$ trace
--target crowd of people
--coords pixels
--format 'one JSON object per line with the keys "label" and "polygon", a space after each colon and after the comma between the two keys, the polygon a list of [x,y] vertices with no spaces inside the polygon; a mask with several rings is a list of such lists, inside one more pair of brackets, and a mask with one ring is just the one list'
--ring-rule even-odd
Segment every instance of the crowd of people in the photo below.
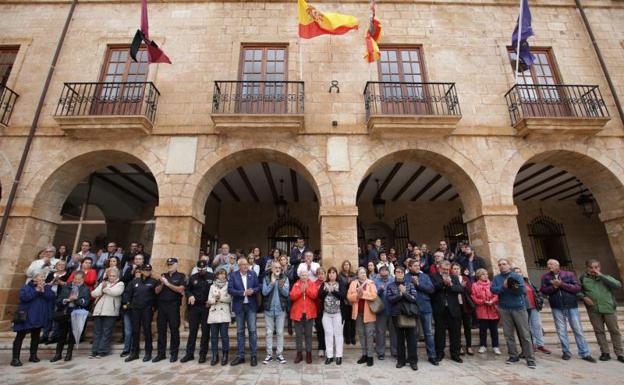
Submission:
{"label": "crowd of people", "polygon": [[[501,356],[498,337],[501,322],[508,353],[507,365],[524,359],[529,368],[536,368],[536,352],[552,354],[544,343],[540,314],[546,297],[549,301],[562,349],[562,360],[572,359],[566,325],[572,328],[580,359],[595,363],[583,334],[578,309],[579,299],[586,305],[600,348],[602,362],[611,359],[605,329],[609,331],[617,361],[624,362],[614,291],[622,287],[618,280],[601,272],[599,262],[590,258],[586,264],[586,271],[578,280],[573,272],[562,270],[557,260],[551,259],[538,287],[506,258],[497,260],[498,273],[491,280],[487,265],[468,243],[461,243],[454,253],[443,240],[434,253],[426,246],[411,242],[400,254],[392,247],[386,253],[379,238],[360,251],[356,268],[346,259],[340,266],[322,267],[318,255],[307,248],[304,239],[299,239],[288,253],[277,248],[263,257],[257,246],[246,256],[239,250],[231,254],[229,245],[223,244],[213,257],[202,252],[189,276],[179,271],[177,258],[166,259],[167,271],[157,276],[153,274],[149,255],[139,243],[133,243],[125,254],[113,241],[94,255],[89,241],[82,242],[79,253],[68,255],[66,246],[47,246],[26,270],[27,281],[18,294],[20,302],[14,318],[15,337],[11,365],[21,367],[20,352],[26,334],[31,338],[29,362],[39,362],[37,351],[39,343],[56,343],[56,352],[50,361],[72,360],[74,347],[84,335],[85,323],[92,323],[93,337],[89,358],[96,359],[110,355],[113,332],[117,321],[123,322],[123,356],[128,363],[140,358],[143,336],[143,362],[166,360],[177,362],[180,348],[181,307],[185,305],[189,334],[180,362],[194,361],[198,334],[201,329],[198,363],[206,363],[210,349],[210,365],[241,365],[248,356],[252,367],[258,364],[256,319],[259,312],[264,312],[266,332],[266,354],[262,364],[285,363],[284,333],[295,334],[296,348],[293,363],[313,363],[314,333],[316,329],[316,349],[327,365],[342,365],[344,344],[356,345],[356,333],[362,353],[356,363],[374,366],[374,358],[384,360],[388,351],[398,368],[406,366],[418,371],[418,342],[423,340],[428,362],[436,366],[446,357],[447,338],[450,359],[462,364],[462,356],[474,354],[471,328],[479,328],[478,354],[488,352],[488,331],[492,353]],[[229,326],[235,321],[237,345],[230,361]],[[152,326],[156,311],[157,351],[153,357]],[[90,313],[88,320],[76,315]]]}

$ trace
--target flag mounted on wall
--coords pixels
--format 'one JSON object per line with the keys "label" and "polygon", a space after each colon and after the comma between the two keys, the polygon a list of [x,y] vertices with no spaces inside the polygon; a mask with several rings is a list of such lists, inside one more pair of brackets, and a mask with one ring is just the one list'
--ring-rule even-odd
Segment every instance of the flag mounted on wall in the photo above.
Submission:
{"label": "flag mounted on wall", "polygon": [[313,6],[308,4],[305,0],[298,0],[299,37],[309,39],[317,36],[326,34],[333,35],[341,35],[346,33],[351,30],[358,29],[358,22],[357,18],[353,16],[329,12],[325,13],[318,10]]}
{"label": "flag mounted on wall", "polygon": [[[512,34],[512,48],[516,54],[516,56],[512,61],[512,65],[521,72],[527,71],[534,62],[534,57],[530,52],[530,48],[527,39],[534,34],[533,32],[531,24],[532,19],[528,3],[528,0],[521,0],[520,14],[515,28]],[[515,62],[519,59],[519,63]],[[518,44],[519,46],[519,53],[518,50]]]}
{"label": "flag mounted on wall", "polygon": [[380,59],[380,54],[378,46],[378,42],[381,34],[381,24],[380,20],[376,18],[376,4],[374,0],[371,3],[371,15],[368,29],[367,29],[365,38],[366,48],[366,53],[364,57],[369,63],[375,62]]}
{"label": "flag mounted on wall", "polygon": [[136,56],[143,41],[146,45],[148,54],[148,63],[166,63],[171,64],[169,57],[158,46],[154,41],[149,39],[147,4],[147,0],[141,0],[141,24],[134,37],[130,49],[130,55],[133,60],[137,62]]}

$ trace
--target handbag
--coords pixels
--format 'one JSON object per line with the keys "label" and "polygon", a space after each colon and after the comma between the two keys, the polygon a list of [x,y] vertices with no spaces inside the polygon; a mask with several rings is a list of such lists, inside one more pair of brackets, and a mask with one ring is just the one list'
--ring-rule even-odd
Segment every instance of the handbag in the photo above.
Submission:
{"label": "handbag", "polygon": [[384,309],[384,304],[382,299],[379,296],[372,301],[367,301],[370,309],[373,313],[377,314],[383,311]]}
{"label": "handbag", "polygon": [[415,328],[416,326],[416,317],[400,314],[398,317],[398,324],[399,328]]}
{"label": "handbag", "polygon": [[400,314],[404,316],[411,317],[415,319],[419,316],[419,309],[417,304],[409,301],[403,300],[400,305]]}
{"label": "handbag", "polygon": [[63,322],[69,320],[69,314],[67,310],[69,310],[66,308],[61,309],[63,310],[58,310],[54,312],[53,319],[53,321],[58,322]]}
{"label": "handbag", "polygon": [[18,310],[14,315],[13,319],[13,323],[17,324],[26,322],[27,320],[28,315],[26,310]]}

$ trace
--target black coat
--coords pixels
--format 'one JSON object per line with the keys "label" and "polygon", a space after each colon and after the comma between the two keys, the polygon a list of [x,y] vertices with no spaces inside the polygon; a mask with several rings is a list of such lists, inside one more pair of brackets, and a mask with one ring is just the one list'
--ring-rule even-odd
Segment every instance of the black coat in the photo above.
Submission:
{"label": "black coat", "polygon": [[461,306],[458,299],[458,294],[463,293],[464,289],[461,285],[457,276],[451,276],[452,286],[446,286],[440,273],[431,274],[431,280],[434,287],[434,292],[431,297],[432,306],[434,315],[443,315],[447,306],[450,313],[453,317],[461,317]]}
{"label": "black coat", "polygon": [[[487,265],[485,261],[482,257],[475,255],[473,261],[473,268],[475,272],[479,269],[483,268],[487,270]],[[462,275],[464,270],[468,269],[469,263],[469,258],[465,256],[459,260],[459,263],[462,267]]]}
{"label": "black coat", "polygon": [[72,303],[64,301],[70,297],[74,284],[72,283],[64,286],[60,294],[57,299],[57,305],[59,309],[68,309],[68,314],[77,309],[88,309],[91,299],[90,292],[87,286],[83,284],[78,287],[78,298]]}
{"label": "black coat", "polygon": [[328,292],[325,288],[324,282],[319,289],[319,309],[318,314],[321,315],[324,310],[324,303],[325,299],[328,295],[333,296],[339,300],[340,304],[341,314],[344,314],[345,310],[344,300],[345,300],[347,292],[347,287],[342,280],[338,279],[338,291]]}

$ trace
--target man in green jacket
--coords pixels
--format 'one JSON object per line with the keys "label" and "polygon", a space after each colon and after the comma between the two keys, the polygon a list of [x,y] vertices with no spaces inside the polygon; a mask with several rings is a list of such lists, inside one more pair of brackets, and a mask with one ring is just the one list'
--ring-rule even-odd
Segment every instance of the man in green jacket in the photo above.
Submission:
{"label": "man in green jacket", "polygon": [[579,280],[582,286],[582,291],[577,294],[584,302],[587,308],[590,320],[600,347],[601,352],[600,361],[606,361],[610,360],[609,347],[606,337],[605,330],[605,323],[610,334],[616,356],[619,361],[624,363],[624,354],[621,336],[618,324],[616,309],[616,301],[612,291],[622,288],[622,284],[617,280],[611,276],[602,274],[600,264],[596,259],[591,259],[586,262],[586,273],[581,276]]}

